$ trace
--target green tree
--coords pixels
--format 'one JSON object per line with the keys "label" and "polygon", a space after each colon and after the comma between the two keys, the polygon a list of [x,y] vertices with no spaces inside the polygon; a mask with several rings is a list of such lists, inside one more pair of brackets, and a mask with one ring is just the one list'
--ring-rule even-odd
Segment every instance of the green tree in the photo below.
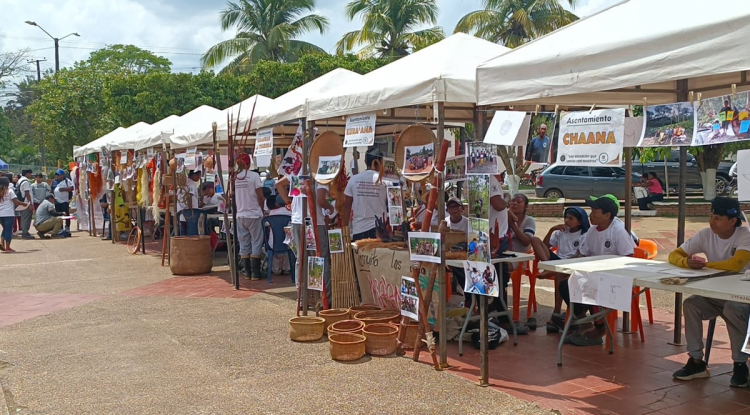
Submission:
{"label": "green tree", "polygon": [[221,28],[226,31],[234,27],[237,31],[235,37],[218,43],[210,48],[201,59],[204,68],[215,68],[228,59],[232,59],[221,72],[237,73],[248,72],[254,65],[263,60],[286,62],[295,62],[303,55],[309,53],[325,53],[322,49],[310,43],[298,40],[299,35],[318,30],[322,35],[328,28],[328,19],[320,15],[307,13],[315,10],[315,0],[238,0],[234,2],[229,1],[226,8],[220,12]]}
{"label": "green tree", "polygon": [[[489,41],[502,44],[510,48],[514,48],[562,27],[579,19],[576,15],[564,9],[560,3],[561,0],[483,0],[484,9],[468,13],[460,19],[455,29],[456,33],[460,32],[469,33]],[[567,0],[568,5],[575,7],[577,0]]]}
{"label": "green tree", "polygon": [[10,52],[0,53],[0,86],[2,86],[10,79],[27,71],[29,67],[27,63],[27,59],[29,56],[29,51],[27,50],[20,50],[16,52]]}
{"label": "green tree", "polygon": [[10,121],[6,115],[4,110],[0,109],[0,155],[7,163],[11,163],[8,161],[10,153],[11,152],[13,143],[12,138],[12,132],[10,126]]}
{"label": "green tree", "polygon": [[163,57],[154,55],[152,52],[145,50],[133,45],[127,45],[117,44],[92,52],[89,58],[86,62],[87,66],[110,73],[117,72],[124,72],[138,74],[153,72],[169,72],[171,67],[171,62],[167,59]]}
{"label": "green tree", "polygon": [[6,162],[14,164],[37,165],[40,163],[41,159],[39,148],[42,141],[38,136],[31,122],[32,120],[27,111],[27,107],[37,99],[38,95],[35,90],[36,82],[35,78],[28,77],[16,84],[17,90],[6,104],[3,110],[10,123],[10,129],[12,132],[12,142],[10,150],[4,154],[3,158]]}
{"label": "green tree", "polygon": [[339,54],[352,51],[359,45],[365,46],[359,53],[364,56],[374,56],[393,59],[403,57],[416,50],[423,48],[444,38],[444,33],[441,27],[434,26],[423,29],[418,28],[428,25],[433,25],[437,24],[438,8],[436,0],[353,0],[346,5],[345,13],[348,19],[352,20],[359,15],[363,22],[362,29],[355,30],[347,33],[337,42],[336,49]]}

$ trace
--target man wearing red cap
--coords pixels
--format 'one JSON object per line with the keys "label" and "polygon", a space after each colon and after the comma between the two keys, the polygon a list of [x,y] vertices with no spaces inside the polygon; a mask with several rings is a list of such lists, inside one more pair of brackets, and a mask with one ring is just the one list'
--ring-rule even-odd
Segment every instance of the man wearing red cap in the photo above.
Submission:
{"label": "man wearing red cap", "polygon": [[264,205],[265,201],[262,190],[263,188],[259,173],[250,170],[251,160],[249,154],[243,153],[238,158],[237,162],[239,169],[235,183],[235,198],[237,209],[237,229],[240,248],[240,253],[246,278],[253,280],[261,280],[261,259],[263,239],[262,220],[264,213]]}

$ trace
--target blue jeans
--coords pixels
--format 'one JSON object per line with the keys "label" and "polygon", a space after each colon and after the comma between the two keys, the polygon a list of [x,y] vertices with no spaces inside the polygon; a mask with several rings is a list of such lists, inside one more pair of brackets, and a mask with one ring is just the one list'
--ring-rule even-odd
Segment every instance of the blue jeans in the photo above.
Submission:
{"label": "blue jeans", "polygon": [[185,228],[184,227],[185,232],[181,236],[195,236],[199,235],[198,227],[199,217],[203,214],[202,210],[198,209],[184,209],[177,214],[180,216],[180,220],[184,218],[185,220],[184,224]]}
{"label": "blue jeans", "polygon": [[13,215],[8,217],[0,217],[0,224],[2,227],[2,238],[6,243],[10,243],[12,239],[13,233],[12,229],[15,219]]}

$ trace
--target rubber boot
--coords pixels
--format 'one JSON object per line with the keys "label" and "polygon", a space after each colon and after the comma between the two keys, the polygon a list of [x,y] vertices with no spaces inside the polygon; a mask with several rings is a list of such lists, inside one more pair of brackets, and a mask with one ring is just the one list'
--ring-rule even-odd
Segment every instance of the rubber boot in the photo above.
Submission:
{"label": "rubber boot", "polygon": [[242,263],[243,267],[242,274],[244,275],[245,279],[252,279],[251,276],[251,258],[242,258]]}
{"label": "rubber boot", "polygon": [[262,276],[261,273],[261,259],[259,258],[252,258],[251,261],[251,280],[255,281],[260,280]]}

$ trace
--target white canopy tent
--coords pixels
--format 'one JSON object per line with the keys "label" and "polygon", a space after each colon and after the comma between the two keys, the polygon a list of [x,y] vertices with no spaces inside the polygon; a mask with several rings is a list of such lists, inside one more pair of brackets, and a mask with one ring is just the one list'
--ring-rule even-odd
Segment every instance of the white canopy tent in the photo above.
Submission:
{"label": "white canopy tent", "polygon": [[[424,104],[433,104],[440,102],[455,104],[467,104],[468,114],[464,111],[461,117],[470,119],[473,106],[476,100],[475,89],[476,66],[493,57],[508,52],[508,48],[459,32],[437,43],[369,73],[354,82],[343,85],[317,97],[309,97],[308,102],[308,120],[315,120]],[[414,119],[414,110],[409,107],[390,113],[391,118]],[[451,108],[446,108],[446,120],[453,120],[458,117],[451,116]],[[429,118],[434,116],[428,112]]]}
{"label": "white canopy tent", "polygon": [[82,146],[74,148],[73,153],[74,157],[84,156],[88,154],[100,151],[102,147],[105,147],[106,142],[112,137],[121,133],[126,128],[122,127],[118,127],[110,132]]}
{"label": "white canopy tent", "polygon": [[174,128],[173,134],[167,138],[172,147],[177,148],[196,146],[198,142],[205,139],[207,130],[210,136],[212,122],[219,122],[227,117],[225,111],[220,110],[210,106],[202,105],[187,113],[180,117],[180,121]]}
{"label": "white canopy tent", "polygon": [[174,129],[178,124],[180,120],[180,117],[176,115],[171,115],[161,120],[156,122],[144,130],[139,134],[133,136],[128,140],[126,140],[119,144],[125,148],[139,150],[161,145],[165,142],[162,135],[167,132],[167,136],[171,135]]}
{"label": "white canopy tent", "polygon": [[112,150],[120,149],[118,143],[140,133],[151,125],[143,122],[139,122],[129,127],[125,128],[120,127],[105,135],[89,143],[74,150],[74,156],[81,156],[102,151],[102,147]]}
{"label": "white canopy tent", "polygon": [[[742,52],[750,35],[748,0],[725,0],[719,7],[726,12],[717,12],[717,4],[703,0],[630,0],[618,4],[597,14],[587,17],[480,65],[477,70],[477,101],[479,105],[507,104],[614,105],[642,104],[646,97],[649,104],[663,104],[686,100],[677,96],[678,91],[702,93],[704,98],[731,93],[731,84],[736,84],[738,91],[750,88],[746,72],[750,68],[748,56]],[[686,84],[678,84],[678,80],[687,80]]]}

